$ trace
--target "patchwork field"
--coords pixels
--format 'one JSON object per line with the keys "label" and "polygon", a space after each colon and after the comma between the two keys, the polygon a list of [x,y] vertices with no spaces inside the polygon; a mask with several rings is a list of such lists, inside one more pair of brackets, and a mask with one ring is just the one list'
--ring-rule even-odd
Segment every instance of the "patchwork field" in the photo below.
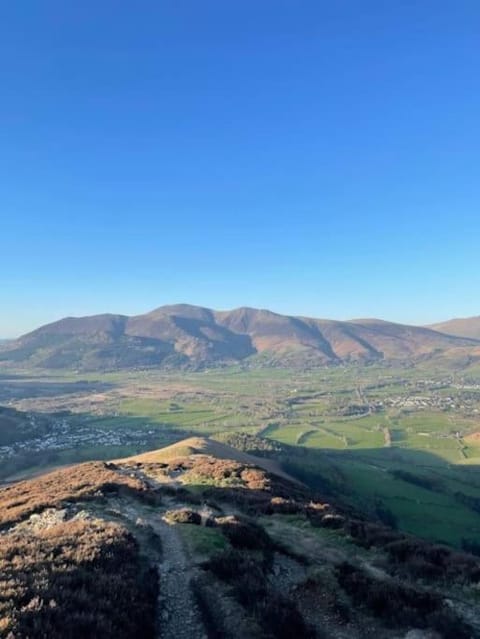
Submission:
{"label": "patchwork field", "polygon": [[192,435],[205,435],[223,438],[246,432],[283,445],[282,452],[269,453],[282,457],[282,462],[303,481],[325,485],[352,505],[374,513],[408,532],[458,545],[474,543],[480,536],[480,381],[470,369],[467,377],[446,371],[412,368],[398,369],[378,365],[365,367],[347,366],[306,371],[275,369],[243,370],[240,366],[195,373],[144,371],[87,375],[13,372],[3,375],[0,388],[0,475],[5,481],[49,467],[85,460],[115,458],[158,448]]}

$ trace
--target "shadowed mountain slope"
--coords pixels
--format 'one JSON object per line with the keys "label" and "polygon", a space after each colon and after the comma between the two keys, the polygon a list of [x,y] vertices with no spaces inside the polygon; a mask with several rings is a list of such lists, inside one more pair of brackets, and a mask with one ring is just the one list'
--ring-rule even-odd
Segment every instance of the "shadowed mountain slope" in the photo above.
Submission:
{"label": "shadowed mountain slope", "polygon": [[52,368],[72,368],[88,370],[157,366],[167,368],[183,367],[198,368],[235,363],[256,356],[262,356],[259,361],[271,365],[323,365],[354,361],[366,362],[378,360],[410,360],[454,354],[460,357],[480,357],[480,341],[441,333],[428,328],[409,326],[373,319],[338,321],[280,315],[267,310],[241,308],[230,311],[214,311],[206,308],[183,304],[161,307],[149,313],[131,317],[110,314],[79,318],[66,318],[42,327],[8,344],[0,353],[0,361]]}

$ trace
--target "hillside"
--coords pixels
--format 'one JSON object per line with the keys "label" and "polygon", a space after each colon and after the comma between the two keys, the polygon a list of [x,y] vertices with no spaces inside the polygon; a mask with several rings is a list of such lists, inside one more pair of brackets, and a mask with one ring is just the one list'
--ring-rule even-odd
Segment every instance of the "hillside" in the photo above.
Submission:
{"label": "hillside", "polygon": [[210,456],[218,460],[226,459],[246,464],[255,465],[268,473],[281,477],[293,483],[297,483],[297,480],[283,471],[278,463],[273,460],[254,456],[215,440],[203,437],[192,437],[155,451],[151,451],[128,458],[124,461],[144,464],[149,463],[161,463],[182,457],[194,455]]}
{"label": "hillside", "polygon": [[458,318],[432,325],[429,328],[449,335],[480,340],[480,316],[464,318]]}
{"label": "hillside", "polygon": [[361,639],[366,636],[392,639],[406,636],[467,639],[480,636],[480,619],[473,603],[480,578],[480,559],[401,534],[296,482],[278,468],[269,473],[265,460],[207,439],[193,438],[162,450],[109,463],[89,462],[0,489],[0,592],[9,596],[0,596],[0,637],[63,638],[79,639],[86,636],[177,639],[226,638],[277,639],[304,638]]}
{"label": "hillside", "polygon": [[0,361],[19,366],[35,366],[54,369],[103,370],[121,368],[150,367],[174,368],[185,367],[194,369],[243,361],[258,365],[314,366],[352,362],[369,362],[383,360],[409,361],[435,357],[453,357],[459,360],[480,357],[480,341],[448,335],[427,328],[408,326],[373,319],[344,321],[337,321],[279,315],[270,311],[246,308],[220,312],[189,305],[163,306],[149,313],[131,317],[110,314],[79,318],[66,318],[42,327],[6,345],[0,352]]}

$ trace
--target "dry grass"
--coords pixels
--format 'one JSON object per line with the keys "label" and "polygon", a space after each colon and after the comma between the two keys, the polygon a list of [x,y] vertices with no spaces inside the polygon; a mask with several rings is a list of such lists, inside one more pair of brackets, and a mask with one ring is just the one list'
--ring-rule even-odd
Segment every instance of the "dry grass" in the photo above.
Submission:
{"label": "dry grass", "polygon": [[284,472],[276,461],[265,458],[259,457],[249,454],[217,441],[203,437],[192,437],[156,451],[149,452],[123,460],[118,460],[121,462],[130,462],[149,463],[170,462],[176,459],[183,458],[190,456],[203,456],[214,457],[217,461],[224,460],[235,461],[244,465],[255,466],[267,472],[275,475],[296,484],[299,484],[298,480]]}
{"label": "dry grass", "polygon": [[26,518],[32,514],[48,507],[55,507],[67,501],[71,502],[88,499],[102,494],[106,492],[130,491],[139,494],[146,491],[145,487],[140,480],[120,474],[110,469],[103,462],[92,462],[53,472],[32,480],[24,481],[0,490],[0,529],[5,528]]}

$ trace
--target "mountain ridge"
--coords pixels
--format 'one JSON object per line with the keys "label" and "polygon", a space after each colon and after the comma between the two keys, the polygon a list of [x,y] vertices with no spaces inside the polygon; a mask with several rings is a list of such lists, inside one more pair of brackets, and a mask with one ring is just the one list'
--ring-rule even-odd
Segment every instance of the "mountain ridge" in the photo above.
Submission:
{"label": "mountain ridge", "polygon": [[83,317],[67,317],[41,327],[7,344],[0,355],[0,361],[50,368],[74,368],[87,370],[157,366],[167,368],[187,367],[196,368],[250,361],[252,357],[259,356],[273,365],[291,365],[306,366],[389,360],[403,360],[443,356],[480,357],[480,339],[451,335],[426,327],[406,325],[370,318],[343,321],[279,314],[268,310],[245,307],[222,311],[186,304],[160,306],[147,313],[131,316],[108,313]]}
{"label": "mountain ridge", "polygon": [[460,337],[464,337],[476,339],[480,339],[480,316],[471,316],[473,317],[459,318],[455,318],[442,322],[430,325],[429,327],[435,330],[448,334]]}
{"label": "mountain ridge", "polygon": [[364,512],[277,472],[279,468],[265,466],[273,462],[208,439],[191,438],[147,454],[105,462],[85,462],[0,488],[1,588],[9,595],[0,599],[0,637],[41,637],[82,639],[87,636],[121,639],[136,637],[172,639],[212,637],[266,639],[313,639],[375,636],[384,639],[412,636],[467,639],[479,636],[480,620],[474,603],[480,570],[480,558],[394,530],[370,513]]}

